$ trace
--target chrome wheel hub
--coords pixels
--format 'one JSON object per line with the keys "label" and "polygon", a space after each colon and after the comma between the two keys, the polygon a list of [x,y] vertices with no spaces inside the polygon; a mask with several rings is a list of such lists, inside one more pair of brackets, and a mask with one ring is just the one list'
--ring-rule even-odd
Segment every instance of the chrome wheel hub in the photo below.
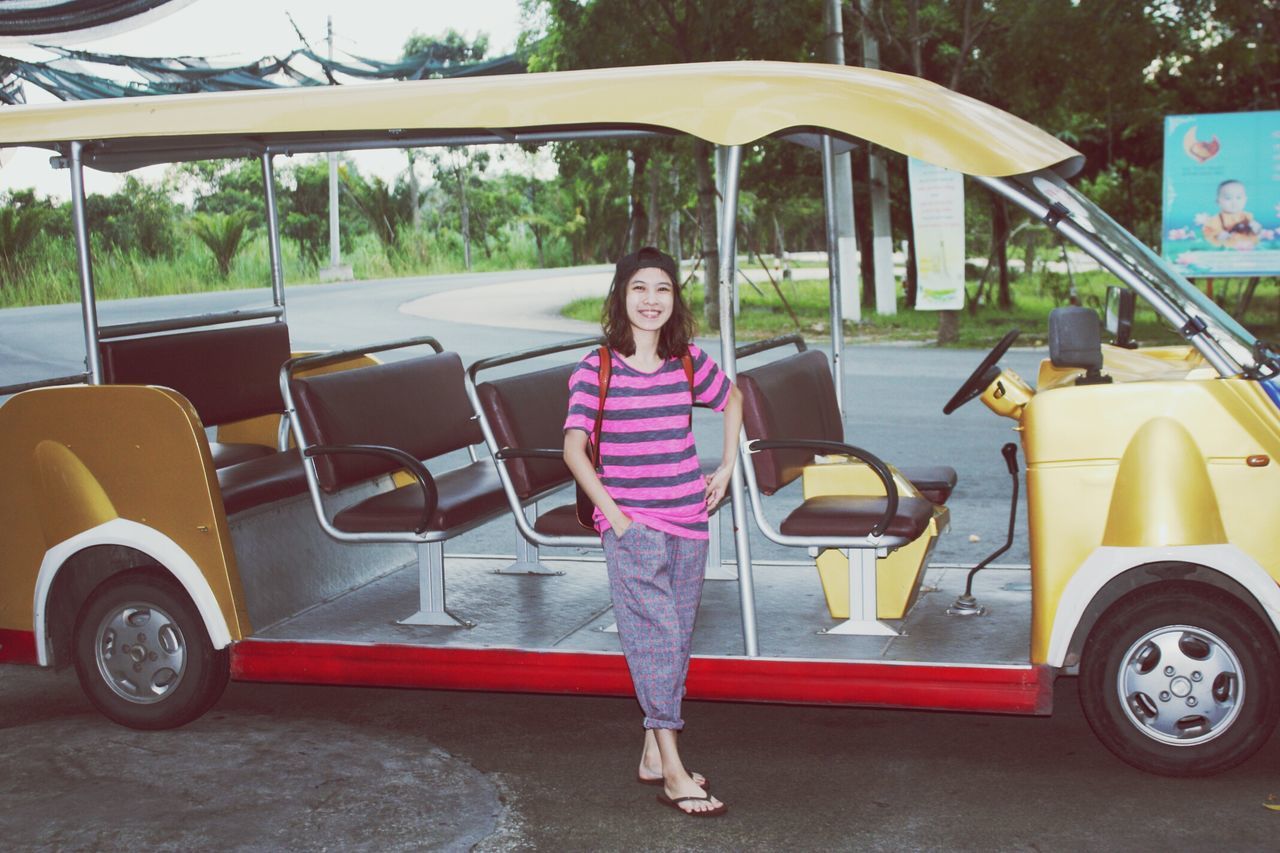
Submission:
{"label": "chrome wheel hub", "polygon": [[187,652],[184,638],[180,629],[169,614],[154,606],[143,604],[129,604],[107,614],[100,623],[96,632],[95,657],[98,669],[104,681],[117,696],[137,704],[152,704],[169,696],[180,684],[186,670]]}
{"label": "chrome wheel hub", "polygon": [[1127,717],[1139,731],[1159,742],[1181,746],[1191,746],[1212,740],[1226,731],[1238,716],[1246,692],[1241,664],[1229,646],[1211,632],[1190,626],[1174,625],[1152,630],[1133,643],[1123,656],[1116,683],[1118,697]]}

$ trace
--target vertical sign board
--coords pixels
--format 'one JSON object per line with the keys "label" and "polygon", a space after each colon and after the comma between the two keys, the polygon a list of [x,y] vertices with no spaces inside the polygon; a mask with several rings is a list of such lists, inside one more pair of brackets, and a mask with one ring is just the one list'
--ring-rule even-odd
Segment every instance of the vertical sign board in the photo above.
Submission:
{"label": "vertical sign board", "polygon": [[963,308],[965,297],[964,274],[965,247],[963,174],[912,158],[908,158],[908,172],[917,276],[916,310],[957,310]]}
{"label": "vertical sign board", "polygon": [[1165,120],[1162,237],[1162,256],[1187,276],[1241,277],[1280,274],[1280,111],[1167,116]]}

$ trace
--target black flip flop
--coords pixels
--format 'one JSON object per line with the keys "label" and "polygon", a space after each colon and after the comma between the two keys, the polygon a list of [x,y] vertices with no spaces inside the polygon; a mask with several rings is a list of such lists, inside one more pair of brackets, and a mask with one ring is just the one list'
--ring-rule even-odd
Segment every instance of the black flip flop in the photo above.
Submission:
{"label": "black flip flop", "polygon": [[692,801],[709,800],[710,795],[699,797],[695,796],[674,798],[670,798],[664,793],[659,793],[656,800],[661,804],[674,808],[682,814],[689,817],[715,817],[722,816],[728,812],[728,806],[723,803],[716,807],[706,810],[696,810],[688,811],[680,807],[681,803]]}

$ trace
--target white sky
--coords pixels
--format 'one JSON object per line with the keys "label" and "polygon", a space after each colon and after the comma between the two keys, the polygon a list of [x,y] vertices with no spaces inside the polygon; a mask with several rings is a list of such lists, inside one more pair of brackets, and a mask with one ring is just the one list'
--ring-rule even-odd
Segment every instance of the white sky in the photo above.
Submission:
{"label": "white sky", "polygon": [[[139,28],[106,37],[77,42],[62,41],[63,46],[90,51],[141,56],[202,56],[228,63],[284,54],[301,46],[289,14],[315,50],[324,48],[328,18],[333,20],[335,57],[344,52],[381,60],[398,59],[406,39],[414,32],[435,36],[452,27],[471,39],[482,32],[489,35],[489,56],[505,55],[513,49],[521,27],[519,0],[273,0],[192,0],[168,4],[177,10],[155,15]],[[68,196],[68,173],[48,168],[48,151],[24,148],[4,150],[0,177],[0,190],[34,187],[41,195]],[[374,152],[359,155],[362,170],[386,176],[404,168],[404,155],[398,152]],[[0,54],[27,60],[48,59],[52,54],[21,44],[0,44]],[[86,170],[86,186],[90,192],[111,192],[120,178]],[[26,85],[29,103],[43,100],[33,86]]]}

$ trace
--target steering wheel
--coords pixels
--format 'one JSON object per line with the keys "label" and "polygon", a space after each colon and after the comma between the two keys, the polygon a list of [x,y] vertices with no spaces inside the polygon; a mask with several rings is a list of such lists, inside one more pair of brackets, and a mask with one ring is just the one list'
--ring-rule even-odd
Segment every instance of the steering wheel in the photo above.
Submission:
{"label": "steering wheel", "polygon": [[943,407],[943,413],[947,415],[978,396],[1002,373],[997,364],[1020,334],[1020,329],[1014,328],[1005,334]]}

